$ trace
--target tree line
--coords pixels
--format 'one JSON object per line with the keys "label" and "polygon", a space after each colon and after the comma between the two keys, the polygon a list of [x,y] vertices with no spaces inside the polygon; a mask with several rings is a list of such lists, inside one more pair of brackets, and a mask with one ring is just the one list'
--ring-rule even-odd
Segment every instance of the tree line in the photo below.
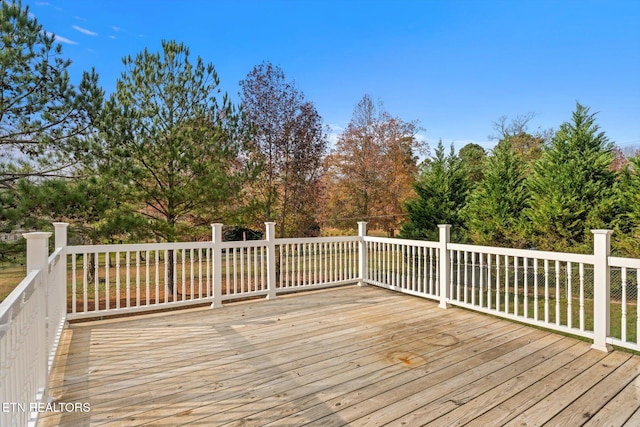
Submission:
{"label": "tree line", "polygon": [[509,125],[504,117],[495,124],[500,136],[496,147],[489,153],[477,145],[467,145],[456,154],[452,148],[447,153],[441,141],[434,155],[423,163],[415,187],[418,197],[407,203],[409,219],[402,225],[402,237],[437,239],[436,225],[442,223],[452,224],[452,239],[474,244],[588,253],[592,252],[592,229],[614,229],[613,249],[615,253],[636,257],[640,256],[640,229],[638,201],[640,196],[640,156],[626,158],[605,135],[596,122],[596,113],[577,102],[571,119],[563,123],[556,132],[528,133],[526,126],[532,115],[518,117]]}
{"label": "tree line", "polygon": [[280,67],[267,61],[257,65],[240,81],[239,104],[234,105],[223,90],[214,66],[191,54],[186,44],[164,40],[158,52],[146,50],[122,59],[123,70],[113,93],[107,95],[100,86],[97,70],[84,72],[79,83],[72,84],[68,71],[71,61],[63,57],[62,47],[20,3],[2,2],[0,17],[0,226],[5,232],[14,228],[44,228],[52,219],[70,222],[72,235],[83,243],[190,240],[207,236],[210,223],[222,222],[242,230],[261,230],[263,221],[276,221],[279,236],[316,236],[324,228],[352,229],[359,220],[369,221],[371,227],[410,238],[433,238],[438,223],[452,223],[455,239],[477,243],[561,250],[587,250],[590,228],[614,228],[629,238],[617,239],[621,251],[636,253],[639,184],[635,159],[621,160],[587,108],[578,104],[572,119],[556,131],[531,135],[526,131],[527,115],[510,122],[503,118],[496,123],[498,145],[489,153],[475,144],[447,154],[441,142],[430,157],[428,145],[417,136],[422,129],[417,121],[407,121],[388,113],[381,102],[366,94],[356,105],[350,121],[333,146],[329,144],[328,131],[314,105]]}

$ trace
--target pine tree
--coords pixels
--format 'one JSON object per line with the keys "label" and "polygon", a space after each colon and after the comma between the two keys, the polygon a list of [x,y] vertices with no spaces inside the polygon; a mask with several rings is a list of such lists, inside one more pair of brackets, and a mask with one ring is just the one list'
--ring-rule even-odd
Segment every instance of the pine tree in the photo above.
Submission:
{"label": "pine tree", "polygon": [[534,246],[540,249],[565,251],[570,250],[586,252],[591,250],[591,229],[610,227],[616,213],[611,210],[615,175],[610,168],[614,157],[611,143],[595,122],[595,114],[590,114],[588,108],[577,103],[571,122],[564,122],[539,161],[535,164],[533,173],[528,181],[528,187],[531,192],[530,206],[525,210],[528,221],[528,231]]}
{"label": "pine tree", "polygon": [[471,241],[476,244],[515,247],[523,247],[525,242],[520,231],[520,221],[528,200],[528,194],[525,184],[525,173],[527,166],[526,162],[517,154],[513,150],[509,143],[497,144],[492,154],[485,162],[483,171],[484,177],[470,196],[468,203],[463,212]]}
{"label": "pine tree", "polygon": [[633,157],[628,159],[628,163],[620,172],[614,187],[615,200],[614,204],[617,214],[613,227],[616,237],[612,241],[612,249],[621,256],[634,257],[640,257],[640,157]]}
{"label": "pine tree", "polygon": [[408,201],[406,204],[409,220],[402,225],[400,236],[404,238],[438,240],[438,224],[450,224],[452,228],[451,232],[452,240],[459,241],[464,237],[464,223],[460,213],[466,203],[470,182],[465,168],[459,157],[455,155],[453,144],[450,149],[450,153],[446,155],[442,141],[440,141],[433,157],[424,161],[421,165],[421,172],[415,187],[417,197]]}
{"label": "pine tree", "polygon": [[241,158],[244,136],[239,116],[225,95],[221,104],[217,98],[219,81],[212,64],[204,64],[199,56],[192,64],[187,46],[171,41],[162,41],[162,52],[153,53],[145,50],[134,58],[128,56],[123,60],[126,70],[117,83],[117,88],[106,104],[100,123],[103,145],[95,148],[94,154],[99,158],[100,171],[122,187],[120,198],[132,207],[136,214],[146,219],[150,231],[157,239],[170,242],[192,237],[197,226],[208,228],[211,221],[230,220],[241,199],[243,184],[250,176],[251,168]]}
{"label": "pine tree", "polygon": [[487,154],[484,149],[479,145],[471,142],[460,149],[458,155],[465,167],[472,186],[475,186],[482,181],[484,174],[484,165]]}
{"label": "pine tree", "polygon": [[28,177],[66,177],[70,175],[69,165],[73,165],[83,150],[85,137],[92,132],[91,121],[101,108],[103,93],[98,84],[98,75],[94,72],[85,72],[78,87],[72,84],[68,72],[71,61],[62,57],[62,46],[55,43],[55,36],[47,32],[20,2],[2,1],[0,5],[0,188],[13,190],[18,180]]}

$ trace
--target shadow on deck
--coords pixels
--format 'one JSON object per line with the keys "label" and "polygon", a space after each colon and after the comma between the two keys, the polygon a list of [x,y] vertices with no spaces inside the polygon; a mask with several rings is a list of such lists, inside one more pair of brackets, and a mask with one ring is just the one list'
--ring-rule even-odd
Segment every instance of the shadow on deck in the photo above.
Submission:
{"label": "shadow on deck", "polygon": [[589,343],[460,309],[439,310],[437,303],[375,288],[352,286],[278,297],[274,300],[231,303],[220,309],[199,308],[176,312],[74,324],[64,331],[49,387],[50,398],[59,403],[87,404],[80,411],[41,414],[38,426],[118,425],[285,426],[464,425],[640,425],[640,357],[619,351],[608,354],[592,350]]}

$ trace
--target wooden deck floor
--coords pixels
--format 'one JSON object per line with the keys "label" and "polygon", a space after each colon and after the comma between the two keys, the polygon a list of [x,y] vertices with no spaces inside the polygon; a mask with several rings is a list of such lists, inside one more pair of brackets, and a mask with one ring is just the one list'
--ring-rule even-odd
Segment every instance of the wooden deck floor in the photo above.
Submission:
{"label": "wooden deck floor", "polygon": [[473,425],[636,426],[640,425],[640,358],[618,350],[609,354],[591,350],[588,343],[459,309],[441,310],[436,303],[371,287],[349,287],[280,297],[276,300],[235,303],[216,310],[207,308],[72,325],[64,334],[50,386],[50,394],[57,402],[90,404],[90,412],[48,413],[41,415],[38,426],[158,425],[231,426],[280,426]]}

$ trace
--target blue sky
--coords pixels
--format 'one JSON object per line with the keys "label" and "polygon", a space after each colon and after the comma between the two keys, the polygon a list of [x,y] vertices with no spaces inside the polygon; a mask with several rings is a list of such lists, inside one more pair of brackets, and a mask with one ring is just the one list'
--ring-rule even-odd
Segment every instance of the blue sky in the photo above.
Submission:
{"label": "blue sky", "polygon": [[365,93],[383,101],[388,112],[405,120],[418,120],[431,147],[440,139],[459,148],[471,141],[491,149],[494,122],[501,116],[513,117],[531,112],[537,116],[530,122],[530,130],[555,128],[569,119],[577,101],[597,112],[597,122],[613,142],[622,147],[640,147],[640,0],[574,1],[517,0],[509,1],[456,0],[444,1],[325,1],[102,0],[22,0],[47,31],[54,33],[63,45],[63,54],[73,60],[72,76],[77,83],[81,72],[94,66],[107,93],[112,92],[123,69],[121,58],[144,50],[159,51],[162,38],[185,42],[192,54],[214,64],[221,81],[221,89],[237,100],[238,84],[254,66],[266,60],[278,65],[314,105],[335,134],[348,125],[354,107]]}

